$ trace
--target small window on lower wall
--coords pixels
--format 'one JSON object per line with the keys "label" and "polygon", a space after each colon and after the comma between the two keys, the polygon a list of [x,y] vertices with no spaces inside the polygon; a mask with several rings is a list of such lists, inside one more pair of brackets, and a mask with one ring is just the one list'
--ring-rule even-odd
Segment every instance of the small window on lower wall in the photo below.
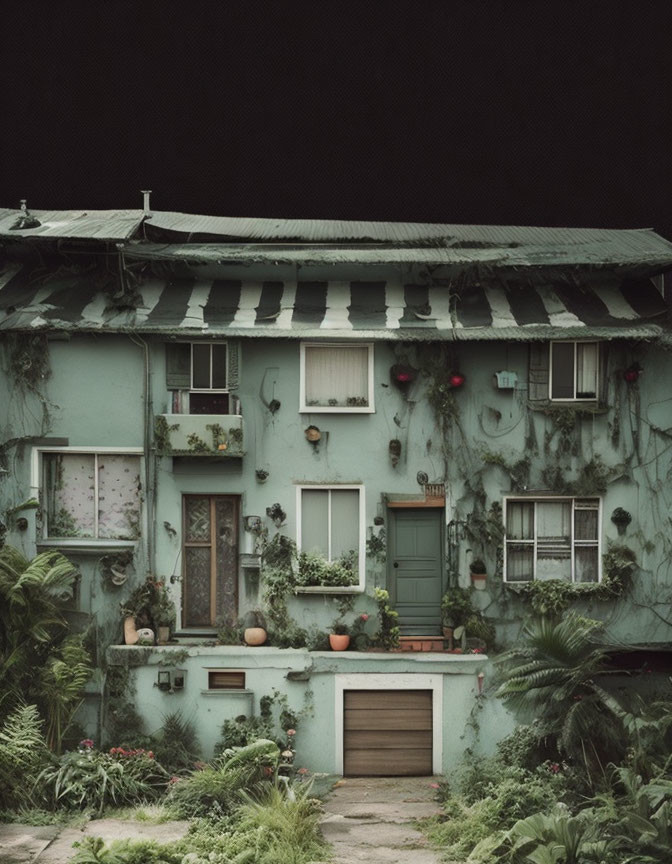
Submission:
{"label": "small window on lower wall", "polygon": [[600,582],[600,500],[596,498],[547,498],[536,499],[505,499],[505,563],[504,574],[506,582],[528,582],[534,580],[560,579],[578,583]]}
{"label": "small window on lower wall", "polygon": [[213,690],[236,689],[245,689],[245,672],[233,670],[208,670],[208,689]]}

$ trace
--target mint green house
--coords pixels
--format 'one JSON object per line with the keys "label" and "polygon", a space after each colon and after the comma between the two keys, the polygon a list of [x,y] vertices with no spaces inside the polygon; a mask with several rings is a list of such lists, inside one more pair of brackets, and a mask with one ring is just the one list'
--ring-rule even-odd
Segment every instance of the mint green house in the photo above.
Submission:
{"label": "mint green house", "polygon": [[[649,230],[604,230],[236,219],[140,211],[0,213],[0,512],[7,540],[28,555],[58,547],[82,571],[71,620],[96,627],[101,674],[90,686],[83,717],[99,738],[111,706],[104,687],[111,668],[126,667],[135,704],[150,731],[174,710],[196,723],[205,754],[211,753],[225,719],[258,713],[260,697],[278,690],[301,715],[297,760],[312,770],[356,774],[427,774],[451,771],[469,743],[475,709],[480,709],[481,745],[487,750],[513,723],[489,689],[493,674],[487,654],[444,651],[441,600],[449,586],[470,586],[470,563],[483,561],[487,575],[471,602],[494,627],[498,648],[516,641],[542,582],[562,583],[568,601],[602,621],[612,643],[648,649],[669,644],[672,591],[672,342],[664,273],[672,268],[672,245]],[[289,625],[304,631],[304,647],[217,645],[217,635],[264,605],[268,587],[260,551],[279,534],[319,561],[345,561],[348,578],[317,585],[314,578],[299,579],[288,599]],[[171,644],[148,649],[123,644],[121,606],[148,574],[166,583],[177,608]],[[374,638],[378,629],[375,587],[387,588],[401,631],[403,651],[362,650],[330,651],[320,638],[339,617]]]}

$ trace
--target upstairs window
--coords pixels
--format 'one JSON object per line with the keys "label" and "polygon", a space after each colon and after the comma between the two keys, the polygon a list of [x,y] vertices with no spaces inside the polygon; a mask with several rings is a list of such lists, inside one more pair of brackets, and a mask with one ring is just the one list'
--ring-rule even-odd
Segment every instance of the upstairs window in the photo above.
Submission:
{"label": "upstairs window", "polygon": [[561,579],[572,582],[587,583],[600,581],[599,548],[600,499],[557,498],[536,499],[506,499],[505,582],[526,582],[536,579]]}
{"label": "upstairs window", "polygon": [[364,514],[364,486],[343,486],[327,487],[321,486],[300,486],[297,490],[297,544],[300,551],[319,554],[329,562],[333,562],[355,553],[354,571],[359,575],[361,586],[364,580],[365,543]]}
{"label": "upstairs window", "polygon": [[371,343],[354,345],[336,344],[313,344],[303,343],[301,347],[300,368],[300,411],[305,412],[373,413],[373,347]]}
{"label": "upstairs window", "polygon": [[42,452],[42,496],[45,518],[44,534],[50,539],[87,538],[102,540],[135,540],[141,536],[141,493],[140,456],[117,452],[113,453],[64,451],[60,452]]}
{"label": "upstairs window", "polygon": [[599,348],[598,342],[558,342],[550,342],[550,357],[549,394],[551,400],[568,401],[595,401],[598,397]]}
{"label": "upstairs window", "polygon": [[224,414],[237,413],[236,400],[231,397],[231,392],[237,385],[238,350],[237,343],[233,345],[229,342],[205,342],[183,343],[178,342],[166,344],[166,380],[167,388],[172,391],[171,404],[171,414]]}

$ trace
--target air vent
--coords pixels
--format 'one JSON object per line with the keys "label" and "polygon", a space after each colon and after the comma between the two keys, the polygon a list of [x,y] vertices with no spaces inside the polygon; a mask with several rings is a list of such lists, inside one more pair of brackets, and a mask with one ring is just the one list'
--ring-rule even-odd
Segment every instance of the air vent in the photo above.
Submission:
{"label": "air vent", "polygon": [[235,689],[245,689],[245,671],[223,670],[208,670],[208,689],[212,690]]}

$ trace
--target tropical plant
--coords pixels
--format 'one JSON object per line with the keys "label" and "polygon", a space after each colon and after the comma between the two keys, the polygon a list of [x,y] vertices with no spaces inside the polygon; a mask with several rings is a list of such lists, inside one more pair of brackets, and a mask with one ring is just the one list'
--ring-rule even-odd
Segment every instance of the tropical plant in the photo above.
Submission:
{"label": "tropical plant", "polygon": [[273,741],[261,740],[240,749],[226,750],[216,762],[192,773],[184,779],[173,778],[169,793],[169,803],[184,817],[205,816],[211,814],[224,814],[232,812],[239,803],[239,793],[241,789],[253,787],[267,777],[272,776],[279,757],[279,749]]}
{"label": "tropical plant", "polygon": [[13,710],[0,729],[0,807],[15,808],[32,806],[36,800],[35,780],[48,763],[50,756],[42,731],[42,722],[36,705],[20,705]]}
{"label": "tropical plant", "polygon": [[497,694],[515,708],[531,713],[541,721],[543,731],[555,736],[560,751],[574,758],[583,759],[589,769],[621,757],[624,752],[624,732],[620,716],[622,709],[618,701],[603,688],[602,683],[609,673],[606,667],[606,650],[596,639],[597,623],[572,613],[557,622],[540,618],[525,628],[525,643],[506,652],[500,659],[504,681]]}
{"label": "tropical plant", "polygon": [[112,804],[117,805],[137,803],[154,798],[165,789],[169,776],[163,767],[156,762],[151,751],[112,748],[109,753],[95,751],[92,741],[82,741],[78,750],[65,753],[53,765],[42,772],[38,780],[49,793],[55,805],[71,809],[91,809],[100,814],[106,805]]}
{"label": "tropical plant", "polygon": [[51,656],[40,670],[39,675],[40,692],[44,702],[47,724],[46,734],[48,746],[56,752],[60,752],[62,739],[83,699],[84,687],[92,672],[89,655],[83,646],[81,636],[66,638],[57,653]]}
{"label": "tropical plant", "polygon": [[67,632],[67,624],[63,616],[64,602],[71,596],[78,575],[75,566],[58,552],[50,551],[41,553],[30,561],[13,547],[6,545],[0,549],[0,708],[6,713],[23,698],[32,700],[35,693],[35,669],[41,668]]}
{"label": "tropical plant", "polygon": [[199,747],[194,724],[182,717],[181,712],[177,711],[166,716],[159,732],[151,737],[152,747],[156,759],[169,773],[174,775],[192,768],[199,757]]}
{"label": "tropical plant", "polygon": [[233,719],[225,720],[222,726],[220,740],[215,746],[215,757],[220,756],[224,751],[232,748],[245,746],[259,739],[267,739],[271,738],[273,724],[271,718],[264,718],[253,716],[241,715]]}

